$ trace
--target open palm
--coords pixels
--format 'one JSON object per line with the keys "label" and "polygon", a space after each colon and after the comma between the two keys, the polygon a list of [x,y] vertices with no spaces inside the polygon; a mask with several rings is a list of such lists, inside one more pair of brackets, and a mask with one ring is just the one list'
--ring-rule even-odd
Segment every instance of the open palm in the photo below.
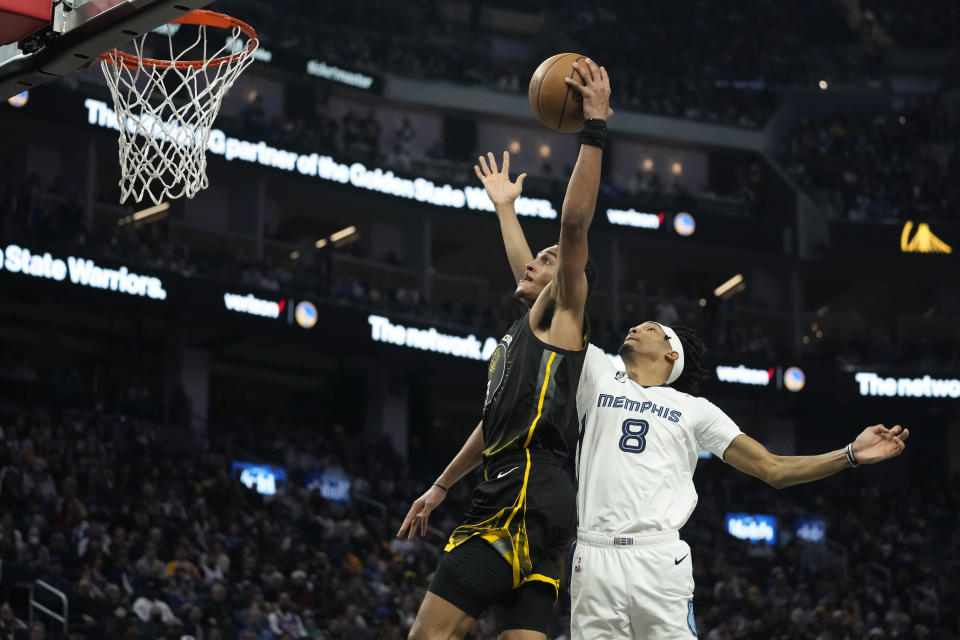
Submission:
{"label": "open palm", "polygon": [[495,206],[513,203],[522,191],[522,185],[527,173],[520,174],[513,183],[509,178],[509,171],[510,157],[508,151],[503,152],[502,170],[498,170],[494,155],[488,151],[486,160],[483,156],[478,157],[480,165],[473,166],[476,174],[483,184],[488,195]]}
{"label": "open palm", "polygon": [[853,452],[859,464],[869,464],[879,462],[899,455],[905,448],[905,442],[909,435],[909,430],[897,425],[889,429],[882,425],[875,425],[865,429],[856,439],[853,444]]}

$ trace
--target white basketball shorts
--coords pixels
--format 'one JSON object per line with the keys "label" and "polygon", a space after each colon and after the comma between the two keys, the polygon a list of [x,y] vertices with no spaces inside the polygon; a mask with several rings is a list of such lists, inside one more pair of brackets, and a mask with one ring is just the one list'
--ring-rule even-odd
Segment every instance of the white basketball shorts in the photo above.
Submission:
{"label": "white basketball shorts", "polygon": [[693,609],[693,595],[694,585],[690,547],[674,532],[647,535],[625,534],[619,537],[597,534],[580,530],[573,556],[573,569],[571,575],[571,618],[572,640],[689,640],[697,637]]}

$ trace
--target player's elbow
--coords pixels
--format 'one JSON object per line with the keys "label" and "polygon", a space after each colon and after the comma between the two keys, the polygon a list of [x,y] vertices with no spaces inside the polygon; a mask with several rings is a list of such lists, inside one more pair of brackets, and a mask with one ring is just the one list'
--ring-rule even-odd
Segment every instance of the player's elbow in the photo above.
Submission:
{"label": "player's elbow", "polygon": [[[590,219],[562,220],[559,239],[560,241],[561,258],[566,264],[570,264],[570,260],[578,261],[575,254],[584,253],[583,262],[586,262],[585,254],[587,245],[588,230],[590,225]],[[578,271],[582,268],[582,265],[574,269]]]}
{"label": "player's elbow", "polygon": [[590,213],[586,211],[579,211],[575,210],[569,213],[565,211],[561,220],[561,236],[574,237],[585,236],[590,225],[591,217]]}
{"label": "player's elbow", "polygon": [[561,208],[561,228],[580,229],[585,232],[593,218],[596,206],[594,202],[585,201],[575,198],[571,198],[564,201]]}
{"label": "player's elbow", "polygon": [[784,465],[778,456],[770,455],[763,461],[760,478],[770,486],[776,489],[781,489],[790,485],[785,473]]}
{"label": "player's elbow", "polygon": [[791,484],[782,479],[771,479],[766,482],[772,487],[779,490],[789,486]]}

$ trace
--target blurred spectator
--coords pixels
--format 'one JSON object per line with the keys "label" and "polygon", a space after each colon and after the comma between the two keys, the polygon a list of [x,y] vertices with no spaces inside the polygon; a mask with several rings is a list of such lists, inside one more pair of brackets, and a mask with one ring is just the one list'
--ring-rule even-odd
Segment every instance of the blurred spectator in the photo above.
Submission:
{"label": "blurred spectator", "polygon": [[135,564],[135,568],[138,575],[143,578],[156,579],[162,578],[165,574],[165,565],[157,556],[157,549],[155,543],[149,542],[146,546],[144,554]]}
{"label": "blurred spectator", "polygon": [[167,577],[173,577],[178,571],[183,571],[185,576],[193,580],[199,580],[201,576],[199,571],[196,566],[188,558],[187,548],[179,545],[176,550],[174,559],[167,563],[165,569]]}
{"label": "blurred spectator", "polygon": [[133,602],[132,609],[133,613],[145,624],[151,624],[158,620],[162,621],[164,624],[175,617],[169,605],[160,598],[160,594],[157,581],[149,580],[144,583],[142,594]]}
{"label": "blurred spectator", "polygon": [[275,610],[269,614],[269,622],[270,630],[276,635],[286,634],[293,638],[301,638],[306,637],[306,632],[300,617],[292,609],[288,598],[282,598]]}
{"label": "blurred spectator", "polygon": [[23,636],[28,629],[27,624],[22,620],[15,616],[13,609],[8,601],[4,601],[0,607],[0,640],[12,640]]}
{"label": "blurred spectator", "polygon": [[258,608],[252,608],[247,616],[247,623],[240,633],[240,637],[251,640],[274,640],[276,636],[274,632],[264,619],[263,613]]}
{"label": "blurred spectator", "polygon": [[676,325],[680,317],[675,306],[669,299],[665,292],[661,291],[660,300],[657,302],[654,313],[654,321],[662,325],[669,326]]}

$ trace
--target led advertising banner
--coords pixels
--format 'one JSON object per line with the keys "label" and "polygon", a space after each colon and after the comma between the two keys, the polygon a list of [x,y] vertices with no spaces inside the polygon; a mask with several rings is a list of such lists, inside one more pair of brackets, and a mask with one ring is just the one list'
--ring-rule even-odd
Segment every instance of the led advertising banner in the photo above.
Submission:
{"label": "led advertising banner", "polygon": [[[215,128],[210,131],[207,152],[230,161],[238,160],[335,183],[346,185],[391,196],[439,206],[493,212],[494,208],[483,187],[474,185],[460,187],[447,184],[440,185],[424,177],[407,178],[396,175],[392,170],[367,166],[360,162],[342,163],[328,155],[317,153],[300,153],[274,147],[263,141],[250,141],[228,136],[224,131]],[[84,101],[88,124],[119,131],[121,124],[115,111],[106,102],[90,98]],[[515,203],[517,215],[556,220],[558,213],[550,200],[520,196]],[[156,127],[142,121],[134,121],[132,117],[122,124],[131,132],[136,130],[161,131],[165,127]]]}
{"label": "led advertising banner", "polygon": [[253,294],[249,293],[245,295],[227,292],[223,296],[225,308],[229,311],[261,317],[274,319],[279,318],[286,305],[286,299],[272,300],[267,300],[259,298]]}
{"label": "led advertising banner", "polygon": [[762,369],[749,368],[742,364],[737,366],[719,365],[715,368],[716,376],[718,381],[722,382],[762,386],[767,386],[773,379],[776,368]]}
{"label": "led advertising banner", "polygon": [[665,217],[663,212],[656,213],[640,212],[633,209],[624,210],[616,209],[607,209],[606,214],[607,220],[612,224],[652,230],[659,229]]}
{"label": "led advertising banner", "polygon": [[[434,327],[421,328],[405,326],[384,316],[370,315],[367,320],[370,326],[370,337],[372,341],[385,343],[408,348],[434,352],[444,355],[485,361],[490,358],[499,343],[493,336],[482,340],[471,333],[465,336],[445,332]],[[619,355],[605,353],[617,371],[624,371],[623,360]]]}
{"label": "led advertising banner", "polygon": [[794,523],[795,529],[794,529],[796,537],[807,542],[814,544],[825,544],[826,540],[826,523],[823,519],[798,517]]}
{"label": "led advertising banner", "polygon": [[[56,317],[67,317],[72,309],[99,309],[106,304],[119,311],[132,306],[148,308],[177,322],[178,315],[194,323],[232,322],[251,331],[291,330],[294,335],[310,335],[321,341],[327,336],[336,336],[334,347],[370,349],[382,345],[462,360],[487,361],[500,341],[497,335],[479,334],[449,326],[433,325],[420,319],[374,313],[329,301],[304,299],[285,292],[249,289],[242,285],[204,278],[201,272],[189,278],[121,261],[83,255],[74,248],[40,246],[32,242],[0,238],[0,288],[22,291],[42,301],[57,300]],[[891,399],[907,402],[952,402],[960,399],[960,377],[946,372],[835,369],[831,367],[813,368],[809,375],[796,366],[773,365],[761,366],[724,362],[710,365],[712,375],[706,393],[717,391],[750,395],[760,393],[801,392],[798,396],[827,397],[876,401]],[[617,354],[606,353],[616,371],[624,372],[623,361]]]}
{"label": "led advertising banner", "polygon": [[775,516],[763,514],[727,513],[725,517],[727,532],[734,537],[754,543],[764,542],[769,546],[776,544],[778,538],[777,533],[777,520]]}
{"label": "led advertising banner", "polygon": [[163,281],[157,277],[141,275],[124,265],[114,268],[109,268],[99,265],[95,261],[71,255],[58,256],[47,252],[41,253],[28,247],[17,244],[0,245],[0,270],[30,278],[47,279],[73,286],[107,291],[122,295],[144,297],[161,302],[167,298],[167,292],[164,288]]}
{"label": "led advertising banner", "polygon": [[796,366],[792,366],[785,369],[781,366],[772,366],[765,368],[758,368],[747,366],[743,364],[735,365],[722,364],[716,366],[714,370],[716,380],[721,383],[752,386],[757,387],[771,387],[782,388],[792,392],[800,392],[806,385],[806,375],[803,370]]}
{"label": "led advertising banner", "polygon": [[[260,43],[253,56],[257,62],[294,74],[300,75],[304,74],[337,84],[360,90],[379,94],[383,92],[384,80],[377,74],[346,67],[342,64],[314,58],[309,58],[297,52],[276,46],[261,39]],[[226,46],[231,47],[234,53],[238,53],[245,47],[245,42],[240,38],[227,37],[225,42]]]}
{"label": "led advertising banner", "polygon": [[318,491],[325,499],[345,505],[350,505],[350,492],[351,482],[349,477],[341,470],[307,472],[304,477],[304,486],[309,491]]}
{"label": "led advertising banner", "polygon": [[276,293],[256,292],[195,277],[187,278],[171,273],[151,272],[136,265],[80,255],[76,251],[66,248],[39,247],[32,243],[0,240],[0,283],[8,283],[21,289],[34,290],[41,296],[56,290],[60,304],[65,304],[76,295],[105,303],[113,301],[119,304],[141,302],[172,313],[189,313],[211,318],[224,312],[231,317],[311,329],[319,323],[319,312],[314,302]]}
{"label": "led advertising banner", "polygon": [[[213,128],[210,133],[207,152],[230,161],[237,160],[395,197],[451,208],[493,212],[494,208],[483,187],[473,183],[464,185],[438,184],[425,177],[396,175],[391,169],[372,166],[359,162],[344,163],[325,153],[300,153],[275,147],[262,140],[246,140],[228,135],[222,129]],[[679,237],[688,237],[694,233],[695,223],[693,216],[686,211],[668,215],[665,211],[647,212],[630,209],[609,208],[596,218],[613,225],[648,231],[671,230]],[[88,97],[83,103],[86,110],[86,121],[89,125],[120,131],[121,122],[110,104]],[[549,220],[559,219],[558,208],[549,199],[521,196],[514,202],[518,216]],[[148,122],[130,117],[123,125],[130,131],[160,131],[171,128],[167,125],[155,126]],[[328,69],[319,65],[317,69]]]}
{"label": "led advertising banner", "polygon": [[497,340],[489,336],[482,341],[472,334],[465,336],[456,335],[442,332],[433,327],[421,329],[396,323],[383,316],[371,315],[367,318],[371,328],[371,340],[405,347],[436,352],[441,354],[478,360],[488,360],[497,345]]}
{"label": "led advertising banner", "polygon": [[287,476],[284,468],[259,463],[239,461],[233,461],[231,467],[231,477],[237,478],[246,486],[264,495],[274,495],[278,493],[284,493]]}
{"label": "led advertising banner", "polygon": [[954,399],[960,398],[960,379],[952,377],[937,377],[927,374],[914,376],[894,375],[885,376],[873,371],[860,371],[852,374],[860,396],[873,397],[906,398],[931,398]]}

